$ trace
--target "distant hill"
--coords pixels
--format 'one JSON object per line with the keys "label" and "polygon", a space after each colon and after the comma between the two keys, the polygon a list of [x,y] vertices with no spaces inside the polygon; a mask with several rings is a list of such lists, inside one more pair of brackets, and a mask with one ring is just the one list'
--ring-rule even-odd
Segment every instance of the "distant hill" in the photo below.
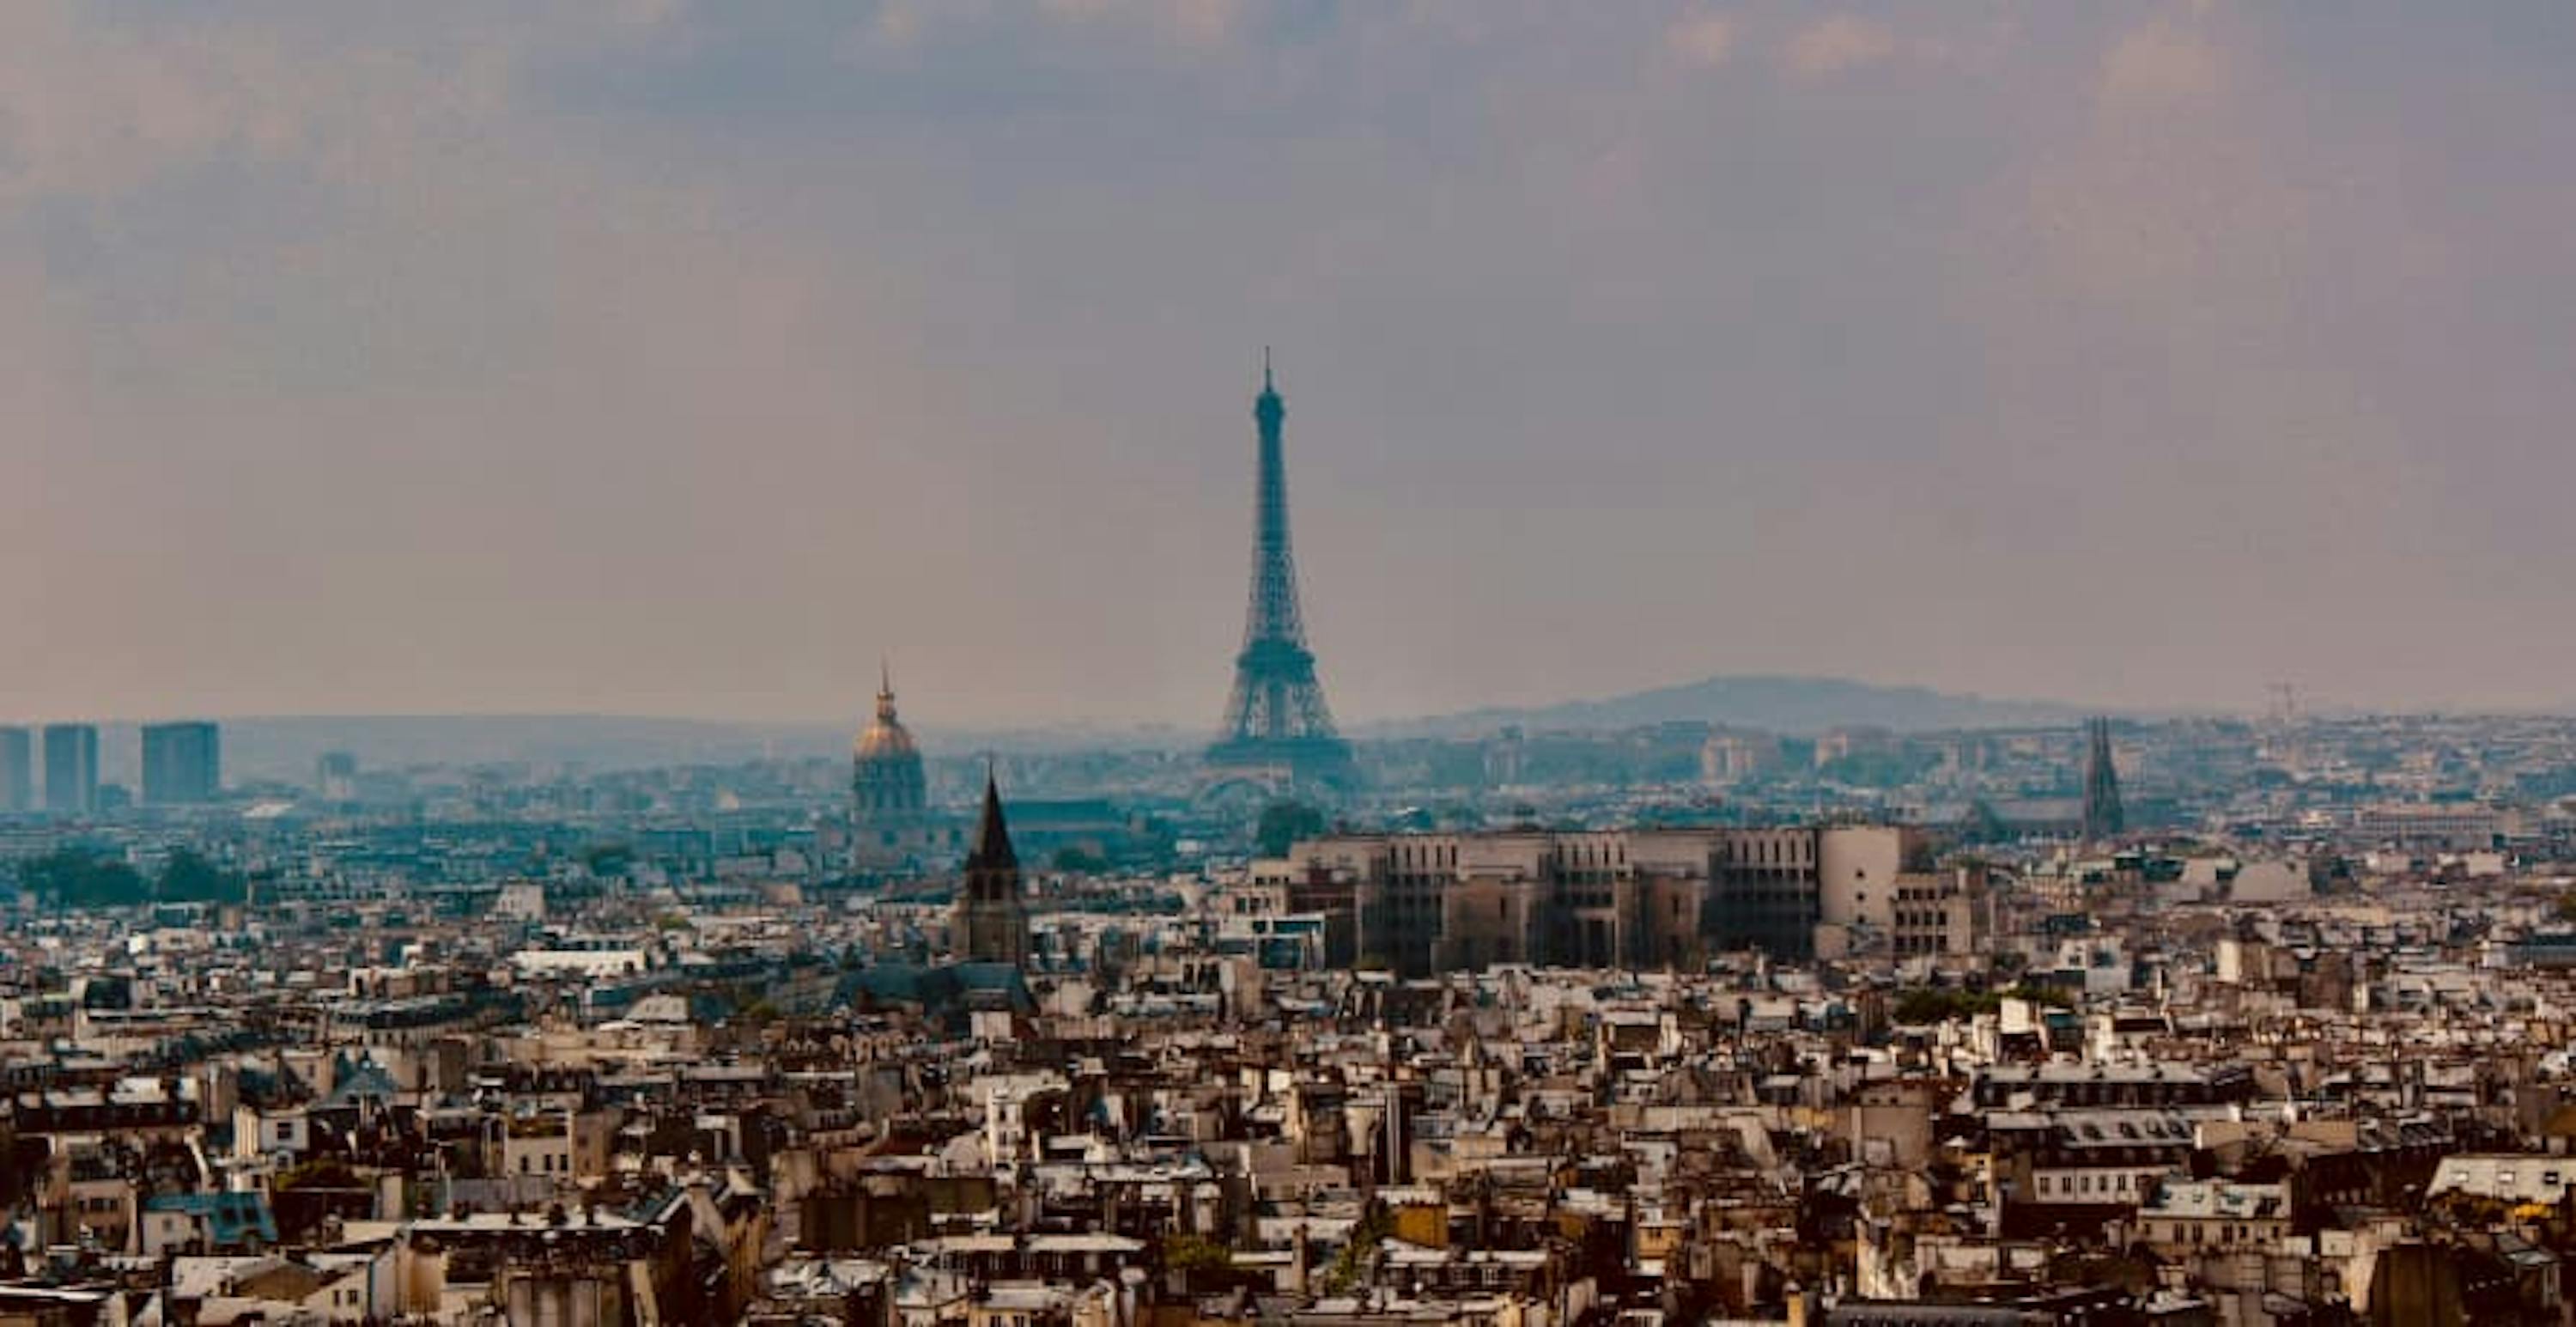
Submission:
{"label": "distant hill", "polygon": [[1510,725],[1532,730],[1618,730],[1671,722],[1699,722],[1791,734],[1816,733],[1839,727],[1874,726],[1906,731],[2057,725],[2076,723],[2087,711],[2058,703],[1995,699],[1908,686],[1889,687],[1842,679],[1755,675],[1720,677],[1608,698],[1528,708],[1487,708],[1452,715],[1374,725],[1359,735],[1377,737],[1484,735]]}

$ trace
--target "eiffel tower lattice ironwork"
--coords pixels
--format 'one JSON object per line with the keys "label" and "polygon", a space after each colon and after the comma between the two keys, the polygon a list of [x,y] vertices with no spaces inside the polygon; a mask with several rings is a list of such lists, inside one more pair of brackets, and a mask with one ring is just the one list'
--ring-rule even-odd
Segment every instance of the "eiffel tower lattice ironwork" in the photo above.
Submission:
{"label": "eiffel tower lattice ironwork", "polygon": [[1207,762],[1217,770],[1254,773],[1296,785],[1348,786],[1355,773],[1349,745],[1337,734],[1305,637],[1290,535],[1282,441],[1285,410],[1265,350],[1262,389],[1253,409],[1258,431],[1258,482],[1254,552],[1245,632],[1221,734],[1207,752]]}

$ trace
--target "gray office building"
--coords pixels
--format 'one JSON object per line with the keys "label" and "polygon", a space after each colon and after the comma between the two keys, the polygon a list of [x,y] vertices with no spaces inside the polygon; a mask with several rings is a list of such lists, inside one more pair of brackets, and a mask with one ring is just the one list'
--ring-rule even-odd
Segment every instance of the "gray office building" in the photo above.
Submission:
{"label": "gray office building", "polygon": [[34,735],[28,727],[0,727],[0,814],[23,813],[34,810],[38,799],[34,778]]}
{"label": "gray office building", "polygon": [[54,724],[45,726],[42,736],[46,810],[56,814],[89,814],[97,809],[99,776],[97,727],[87,724]]}
{"label": "gray office building", "polygon": [[209,802],[217,799],[220,789],[220,737],[217,725],[210,722],[177,722],[146,725],[141,732],[143,800],[150,805],[183,805]]}

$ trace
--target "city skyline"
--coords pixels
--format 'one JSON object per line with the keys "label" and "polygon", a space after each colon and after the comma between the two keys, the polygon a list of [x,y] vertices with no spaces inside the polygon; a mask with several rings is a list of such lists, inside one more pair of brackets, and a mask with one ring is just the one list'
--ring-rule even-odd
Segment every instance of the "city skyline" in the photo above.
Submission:
{"label": "city skyline", "polygon": [[1611,694],[1715,673],[1841,676],[2109,708],[2259,710],[2272,682],[2349,709],[2569,709],[2560,578],[2576,539],[2545,505],[2564,482],[2575,197],[2554,173],[2576,17],[2541,5],[2450,15],[2364,4],[2325,24],[2198,3],[2087,11],[1678,5],[1582,16],[1491,6],[1397,8],[1096,3],[1029,9],[779,6],[753,21],[687,5],[357,15],[298,3],[221,15],[38,4],[3,15],[0,376],[18,415],[0,486],[45,497],[0,535],[8,721],[171,715],[587,712],[814,720],[862,715],[877,656],[889,650],[943,727],[1072,720],[1205,727],[1241,619],[1242,401],[1267,342],[1295,381],[1308,628],[1350,722]]}
{"label": "city skyline", "polygon": [[0,1323],[846,1327],[2569,1327],[2576,1318],[2576,678],[2574,450],[2576,5],[1986,0],[458,0],[22,1],[0,17],[0,669]]}

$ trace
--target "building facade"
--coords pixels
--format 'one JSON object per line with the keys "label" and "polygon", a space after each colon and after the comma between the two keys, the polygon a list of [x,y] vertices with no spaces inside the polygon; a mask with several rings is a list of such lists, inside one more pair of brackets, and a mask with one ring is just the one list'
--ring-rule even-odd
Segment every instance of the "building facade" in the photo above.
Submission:
{"label": "building facade", "polygon": [[1294,885],[1300,909],[1321,907],[1330,930],[1347,930],[1360,963],[1414,975],[1517,963],[1576,966],[1689,967],[1721,951],[1759,950],[1784,959],[1812,957],[1828,917],[1851,922],[1903,915],[1911,947],[1940,936],[1941,953],[1953,948],[1930,906],[1916,906],[1900,878],[1922,880],[1924,841],[1918,831],[1890,825],[1795,828],[1561,832],[1526,830],[1465,834],[1340,835],[1298,843],[1287,860],[1256,869]]}
{"label": "building facade", "polygon": [[220,734],[217,724],[199,721],[144,725],[141,735],[143,801],[153,805],[181,805],[211,802],[220,795]]}

